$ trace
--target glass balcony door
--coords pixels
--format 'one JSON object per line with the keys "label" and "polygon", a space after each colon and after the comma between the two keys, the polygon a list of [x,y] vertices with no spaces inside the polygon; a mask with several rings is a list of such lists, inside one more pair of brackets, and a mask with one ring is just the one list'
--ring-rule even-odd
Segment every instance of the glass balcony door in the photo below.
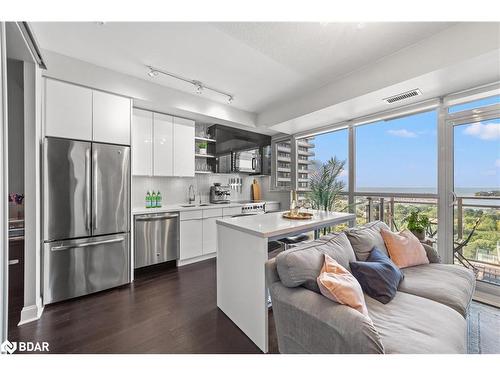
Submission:
{"label": "glass balcony door", "polygon": [[455,263],[471,269],[475,272],[477,280],[500,286],[500,118],[491,113],[479,119],[476,114],[469,118],[465,116],[461,119],[452,122],[453,130],[453,189],[454,193],[453,208],[453,259]]}

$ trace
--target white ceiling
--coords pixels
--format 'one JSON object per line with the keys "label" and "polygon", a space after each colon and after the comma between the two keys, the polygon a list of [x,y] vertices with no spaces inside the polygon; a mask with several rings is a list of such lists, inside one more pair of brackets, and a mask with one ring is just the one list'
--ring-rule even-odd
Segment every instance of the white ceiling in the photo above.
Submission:
{"label": "white ceiling", "polygon": [[[145,65],[150,65],[203,82],[235,96],[234,106],[247,111],[258,113],[274,103],[320,87],[342,76],[415,43],[449,27],[450,23],[172,23],[135,22],[98,24],[94,22],[80,23],[61,23],[46,22],[31,24],[42,48],[145,79],[149,79]],[[192,93],[194,87],[167,77],[155,77],[154,81],[167,86]],[[225,101],[224,97],[207,92],[203,94],[216,101]]]}
{"label": "white ceiling", "polygon": [[[195,95],[193,86],[162,75],[152,78],[147,76],[147,64],[203,83],[234,95],[235,101],[230,106],[256,117],[255,124],[262,130],[290,133],[302,131],[384,109],[380,98],[418,87],[425,93],[412,101],[421,100],[500,79],[500,23],[454,23],[432,22],[382,23],[301,23],[279,22],[198,23],[136,22],[114,23],[31,23],[42,49],[48,50]],[[205,90],[201,97],[225,104],[226,98]]]}

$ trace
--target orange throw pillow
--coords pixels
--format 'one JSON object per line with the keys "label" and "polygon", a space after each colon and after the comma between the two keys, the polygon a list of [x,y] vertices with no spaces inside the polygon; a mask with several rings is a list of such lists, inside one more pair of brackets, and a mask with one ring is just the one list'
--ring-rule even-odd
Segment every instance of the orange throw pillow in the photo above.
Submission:
{"label": "orange throw pillow", "polygon": [[425,249],[416,236],[410,231],[406,229],[402,231],[398,234],[384,229],[380,231],[385,243],[391,259],[399,268],[403,268],[425,264],[429,264]]}
{"label": "orange throw pillow", "polygon": [[366,316],[368,316],[368,311],[365,302],[361,286],[354,276],[347,270],[325,253],[325,261],[317,280],[318,285],[322,295],[340,304],[347,305],[357,310]]}

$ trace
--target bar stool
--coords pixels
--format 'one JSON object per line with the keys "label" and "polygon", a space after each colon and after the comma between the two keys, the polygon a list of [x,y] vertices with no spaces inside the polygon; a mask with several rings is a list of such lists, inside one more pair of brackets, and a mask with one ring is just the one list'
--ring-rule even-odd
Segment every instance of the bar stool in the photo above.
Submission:
{"label": "bar stool", "polygon": [[284,250],[288,250],[290,248],[294,247],[303,242],[307,241],[311,240],[310,239],[309,235],[303,233],[295,236],[292,236],[281,239],[280,242],[284,244]]}

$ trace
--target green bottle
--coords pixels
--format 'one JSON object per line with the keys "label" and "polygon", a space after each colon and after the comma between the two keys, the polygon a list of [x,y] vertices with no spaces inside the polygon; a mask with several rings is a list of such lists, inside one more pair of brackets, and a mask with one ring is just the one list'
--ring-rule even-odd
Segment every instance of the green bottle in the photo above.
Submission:
{"label": "green bottle", "polygon": [[151,195],[149,191],[147,191],[146,200],[146,208],[151,208],[151,203],[152,203],[151,199]]}
{"label": "green bottle", "polygon": [[153,190],[151,197],[151,206],[152,208],[156,208],[157,201],[156,198],[156,194]]}
{"label": "green bottle", "polygon": [[160,208],[161,206],[162,208],[161,200],[162,202],[162,199],[160,191],[158,191],[156,197],[156,207]]}

